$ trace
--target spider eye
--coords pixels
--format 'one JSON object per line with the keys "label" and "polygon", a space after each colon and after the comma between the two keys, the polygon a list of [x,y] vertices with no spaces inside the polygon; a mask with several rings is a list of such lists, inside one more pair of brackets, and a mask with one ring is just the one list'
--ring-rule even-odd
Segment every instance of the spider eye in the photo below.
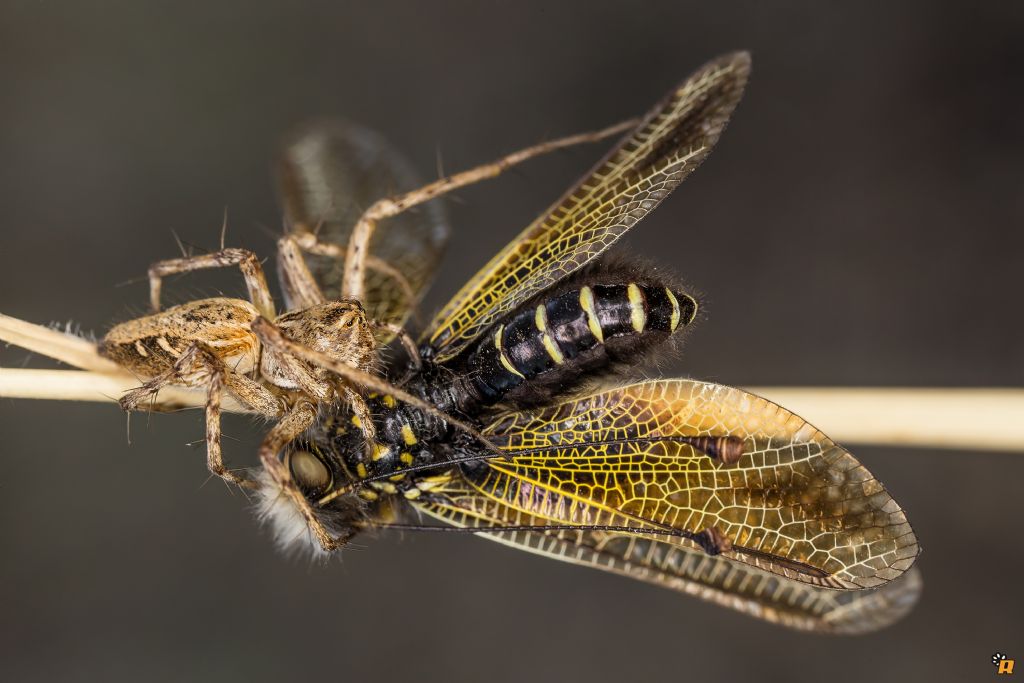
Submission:
{"label": "spider eye", "polygon": [[348,327],[352,327],[353,326],[355,322],[353,318],[349,318],[344,326]]}
{"label": "spider eye", "polygon": [[291,453],[289,463],[291,473],[295,481],[303,490],[313,493],[318,493],[326,489],[331,482],[331,475],[326,465],[314,454],[305,450],[298,450]]}

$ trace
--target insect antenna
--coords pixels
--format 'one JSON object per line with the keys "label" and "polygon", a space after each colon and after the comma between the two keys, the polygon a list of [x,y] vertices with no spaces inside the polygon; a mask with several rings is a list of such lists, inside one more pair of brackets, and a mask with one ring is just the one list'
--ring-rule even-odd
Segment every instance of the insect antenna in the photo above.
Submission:
{"label": "insect antenna", "polygon": [[[704,452],[710,458],[719,460],[727,465],[734,464],[743,453],[742,439],[732,436],[708,437],[680,436],[660,436],[654,437],[611,439],[587,442],[587,446],[599,446],[629,444],[673,442],[690,445]],[[403,475],[443,468],[466,463],[479,462],[500,458],[506,460],[513,460],[517,457],[532,455],[551,451],[550,445],[534,448],[493,452],[455,457],[444,460],[405,467],[400,471]],[[388,479],[394,476],[396,472],[387,472],[365,478],[334,490],[318,502],[321,506],[340,495],[355,491],[371,483]]]}

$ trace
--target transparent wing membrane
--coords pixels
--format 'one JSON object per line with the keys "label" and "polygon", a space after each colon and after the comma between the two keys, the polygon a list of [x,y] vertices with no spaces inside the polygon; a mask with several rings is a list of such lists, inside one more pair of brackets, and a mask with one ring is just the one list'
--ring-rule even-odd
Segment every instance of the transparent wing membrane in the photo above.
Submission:
{"label": "transparent wing membrane", "polygon": [[[711,528],[723,534],[732,545],[721,556],[795,580],[832,588],[872,588],[895,578],[911,566],[920,549],[904,513],[880,483],[854,457],[797,416],[764,399],[733,388],[683,379],[643,383],[607,391],[552,407],[506,415],[484,431],[492,442],[514,456],[511,460],[493,459],[471,482],[479,496],[556,523],[599,524],[678,529],[697,535]],[[728,464],[715,456],[711,444],[726,436],[739,446],[736,461]],[[672,542],[699,549],[694,541],[679,537]]]}
{"label": "transparent wing membrane", "polygon": [[[352,230],[363,211],[377,200],[419,187],[421,183],[407,161],[396,153],[381,136],[364,128],[336,121],[327,121],[306,126],[287,140],[279,164],[279,175],[285,213],[290,229],[295,232],[317,231],[321,241],[347,246]],[[433,277],[450,232],[440,205],[434,202],[381,222],[371,241],[366,295],[363,304],[369,315],[376,320],[402,325],[421,298]],[[339,299],[345,260],[307,254],[307,262],[328,299]]]}
{"label": "transparent wing membrane", "polygon": [[500,531],[501,526],[544,525],[547,521],[484,497],[466,480],[456,478],[439,491],[433,501],[419,503],[416,507],[429,516],[455,526],[494,529],[480,534],[503,544],[550,558],[606,571],[657,585],[705,600],[769,622],[801,630],[850,635],[870,632],[887,626],[907,614],[919,598],[922,586],[919,571],[914,567],[901,578],[874,589],[851,591],[838,591],[795,581],[717,556],[647,536],[593,530],[553,531]]}
{"label": "transparent wing membrane", "polygon": [[518,236],[466,284],[436,317],[429,327],[428,342],[435,348],[439,362],[453,358],[501,315],[593,260],[655,207],[706,158],[722,131],[740,98],[749,72],[749,54],[735,53],[709,63],[668,95],[616,148],[560,200]]}

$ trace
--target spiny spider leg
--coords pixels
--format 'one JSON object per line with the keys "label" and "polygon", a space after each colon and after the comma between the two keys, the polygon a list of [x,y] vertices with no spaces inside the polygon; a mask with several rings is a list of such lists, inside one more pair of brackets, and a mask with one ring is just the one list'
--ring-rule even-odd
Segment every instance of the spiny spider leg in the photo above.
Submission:
{"label": "spiny spider leg", "polygon": [[154,312],[159,312],[162,283],[162,278],[172,274],[188,272],[202,269],[238,266],[244,277],[251,301],[262,315],[273,318],[275,314],[273,300],[261,265],[257,256],[251,250],[236,248],[228,248],[213,253],[157,262],[150,267],[149,272],[151,303]]}
{"label": "spiny spider leg", "polygon": [[278,240],[278,269],[280,283],[285,295],[285,299],[290,310],[305,309],[315,305],[323,303],[327,300],[312,274],[309,270],[296,239],[290,235],[286,235]]}
{"label": "spiny spider leg", "polygon": [[383,378],[333,359],[325,354],[295,342],[283,336],[276,326],[265,318],[260,317],[252,322],[251,328],[266,349],[275,349],[280,355],[290,355],[340,376],[356,387],[389,395],[395,398],[443,420],[454,427],[472,436],[495,453],[500,453],[499,449],[494,445],[475,427],[440,410],[435,406],[422,399],[407,392]]}
{"label": "spiny spider leg", "polygon": [[317,411],[309,402],[300,402],[277,423],[266,435],[260,447],[259,456],[265,471],[281,489],[283,495],[288,496],[301,513],[307,525],[325,551],[331,552],[342,546],[347,539],[335,539],[315,516],[309,503],[293,480],[287,465],[278,455],[287,445],[296,439],[315,422]]}
{"label": "spiny spider leg", "polygon": [[364,455],[369,456],[376,440],[377,433],[371,410],[364,398],[352,387],[346,385],[341,388],[341,397],[352,409],[353,413],[358,419],[358,427],[363,437]]}
{"label": "spiny spider leg", "polygon": [[[319,403],[325,403],[332,400],[334,390],[330,383],[318,378],[303,361],[308,359],[300,359],[286,347],[276,342],[274,338],[265,336],[256,330],[254,321],[253,329],[263,346],[263,353],[272,357],[274,363],[284,374],[296,383],[307,396]],[[359,420],[359,428],[363,435],[366,448],[370,449],[376,437],[376,430],[369,407],[361,395],[346,386],[341,388],[339,398],[348,403]],[[266,320],[260,317],[256,320]],[[274,331],[279,333],[274,326]]]}
{"label": "spiny spider leg", "polygon": [[295,236],[299,244],[303,249],[312,253],[338,258],[345,257],[344,279],[342,293],[347,298],[361,300],[365,292],[365,271],[368,266],[369,244],[377,222],[383,219],[395,216],[412,207],[441,196],[456,189],[487,179],[496,177],[511,167],[536,156],[574,145],[597,141],[612,135],[623,132],[636,125],[637,120],[630,120],[599,131],[579,134],[539,144],[505,156],[493,162],[439,179],[418,189],[389,198],[378,200],[365,211],[355,225],[347,247],[320,242],[313,232],[304,232]]}
{"label": "spiny spider leg", "polygon": [[156,394],[161,388],[169,384],[196,385],[196,377],[206,377],[207,398],[206,405],[206,429],[207,463],[210,472],[231,483],[241,486],[255,486],[253,481],[230,470],[224,465],[221,448],[221,395],[226,384],[240,387],[243,391],[235,392],[239,399],[254,409],[273,410],[269,416],[280,414],[279,402],[266,389],[259,387],[260,391],[253,392],[243,383],[238,382],[238,376],[231,378],[232,373],[225,368],[223,363],[213,351],[196,342],[191,344],[177,360],[170,370],[151,379],[138,388],[128,392],[118,401],[125,411],[135,410],[145,399]]}

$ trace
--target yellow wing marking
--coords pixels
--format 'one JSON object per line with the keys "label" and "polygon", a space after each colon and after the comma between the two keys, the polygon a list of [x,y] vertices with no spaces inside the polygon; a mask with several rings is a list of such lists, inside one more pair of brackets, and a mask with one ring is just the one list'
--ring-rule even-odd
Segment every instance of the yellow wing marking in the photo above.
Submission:
{"label": "yellow wing marking", "polygon": [[563,197],[500,252],[459,291],[428,326],[426,338],[436,350],[438,362],[452,358],[506,312],[594,259],[655,207],[704,160],[719,137],[740,98],[749,72],[749,55],[737,52],[706,65],[671,93],[603,160]]}

